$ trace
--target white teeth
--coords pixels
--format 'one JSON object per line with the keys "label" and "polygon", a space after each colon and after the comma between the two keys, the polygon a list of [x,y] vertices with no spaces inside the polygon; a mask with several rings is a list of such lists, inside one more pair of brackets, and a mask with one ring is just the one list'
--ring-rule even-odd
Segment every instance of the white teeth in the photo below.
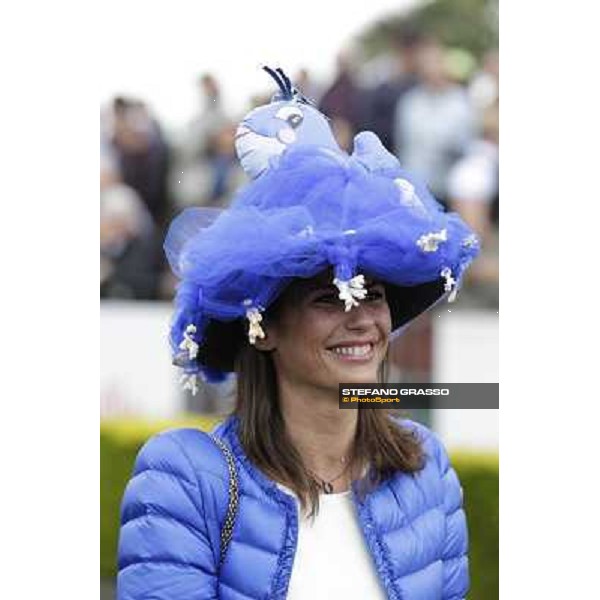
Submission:
{"label": "white teeth", "polygon": [[359,346],[345,346],[335,347],[331,349],[334,353],[344,355],[359,356],[363,356],[367,355],[371,348],[370,344]]}

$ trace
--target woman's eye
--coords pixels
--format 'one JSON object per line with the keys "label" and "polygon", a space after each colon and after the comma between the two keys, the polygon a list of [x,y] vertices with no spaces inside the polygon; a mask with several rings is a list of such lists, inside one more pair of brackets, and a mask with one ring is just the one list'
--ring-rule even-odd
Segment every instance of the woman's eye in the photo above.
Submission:
{"label": "woman's eye", "polygon": [[325,294],[319,295],[314,298],[314,302],[319,303],[323,303],[330,304],[339,303],[339,299],[338,296],[334,293],[327,293],[329,294]]}
{"label": "woman's eye", "polygon": [[384,294],[381,290],[375,289],[369,289],[368,292],[366,299],[368,301],[375,301],[384,299]]}

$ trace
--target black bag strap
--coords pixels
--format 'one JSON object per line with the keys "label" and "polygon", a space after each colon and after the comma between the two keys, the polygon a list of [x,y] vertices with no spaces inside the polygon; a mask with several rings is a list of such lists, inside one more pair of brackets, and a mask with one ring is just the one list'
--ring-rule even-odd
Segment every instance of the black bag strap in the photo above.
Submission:
{"label": "black bag strap", "polygon": [[212,433],[208,433],[209,436],[219,448],[225,457],[227,464],[229,476],[229,500],[226,515],[221,530],[221,545],[220,552],[219,567],[222,565],[233,534],[233,530],[238,510],[239,500],[239,488],[238,475],[233,455],[229,447],[218,437]]}

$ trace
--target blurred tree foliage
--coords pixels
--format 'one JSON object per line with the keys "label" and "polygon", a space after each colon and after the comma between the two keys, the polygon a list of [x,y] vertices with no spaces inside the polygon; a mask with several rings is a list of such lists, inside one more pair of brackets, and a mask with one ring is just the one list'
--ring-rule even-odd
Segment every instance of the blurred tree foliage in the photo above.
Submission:
{"label": "blurred tree foliage", "polygon": [[413,30],[433,35],[449,46],[465,49],[479,60],[488,50],[498,48],[498,0],[434,0],[414,7],[395,16],[388,17],[377,22],[363,33],[359,43],[368,59],[388,49],[394,39],[407,30]]}

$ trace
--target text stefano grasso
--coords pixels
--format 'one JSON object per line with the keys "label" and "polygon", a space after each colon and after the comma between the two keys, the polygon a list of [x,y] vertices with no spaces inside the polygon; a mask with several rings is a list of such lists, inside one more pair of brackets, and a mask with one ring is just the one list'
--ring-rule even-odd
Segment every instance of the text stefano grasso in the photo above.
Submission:
{"label": "text stefano grasso", "polygon": [[451,391],[447,388],[409,388],[411,389],[401,388],[342,388],[341,392],[343,396],[357,395],[364,396],[383,396],[414,395],[449,395]]}

